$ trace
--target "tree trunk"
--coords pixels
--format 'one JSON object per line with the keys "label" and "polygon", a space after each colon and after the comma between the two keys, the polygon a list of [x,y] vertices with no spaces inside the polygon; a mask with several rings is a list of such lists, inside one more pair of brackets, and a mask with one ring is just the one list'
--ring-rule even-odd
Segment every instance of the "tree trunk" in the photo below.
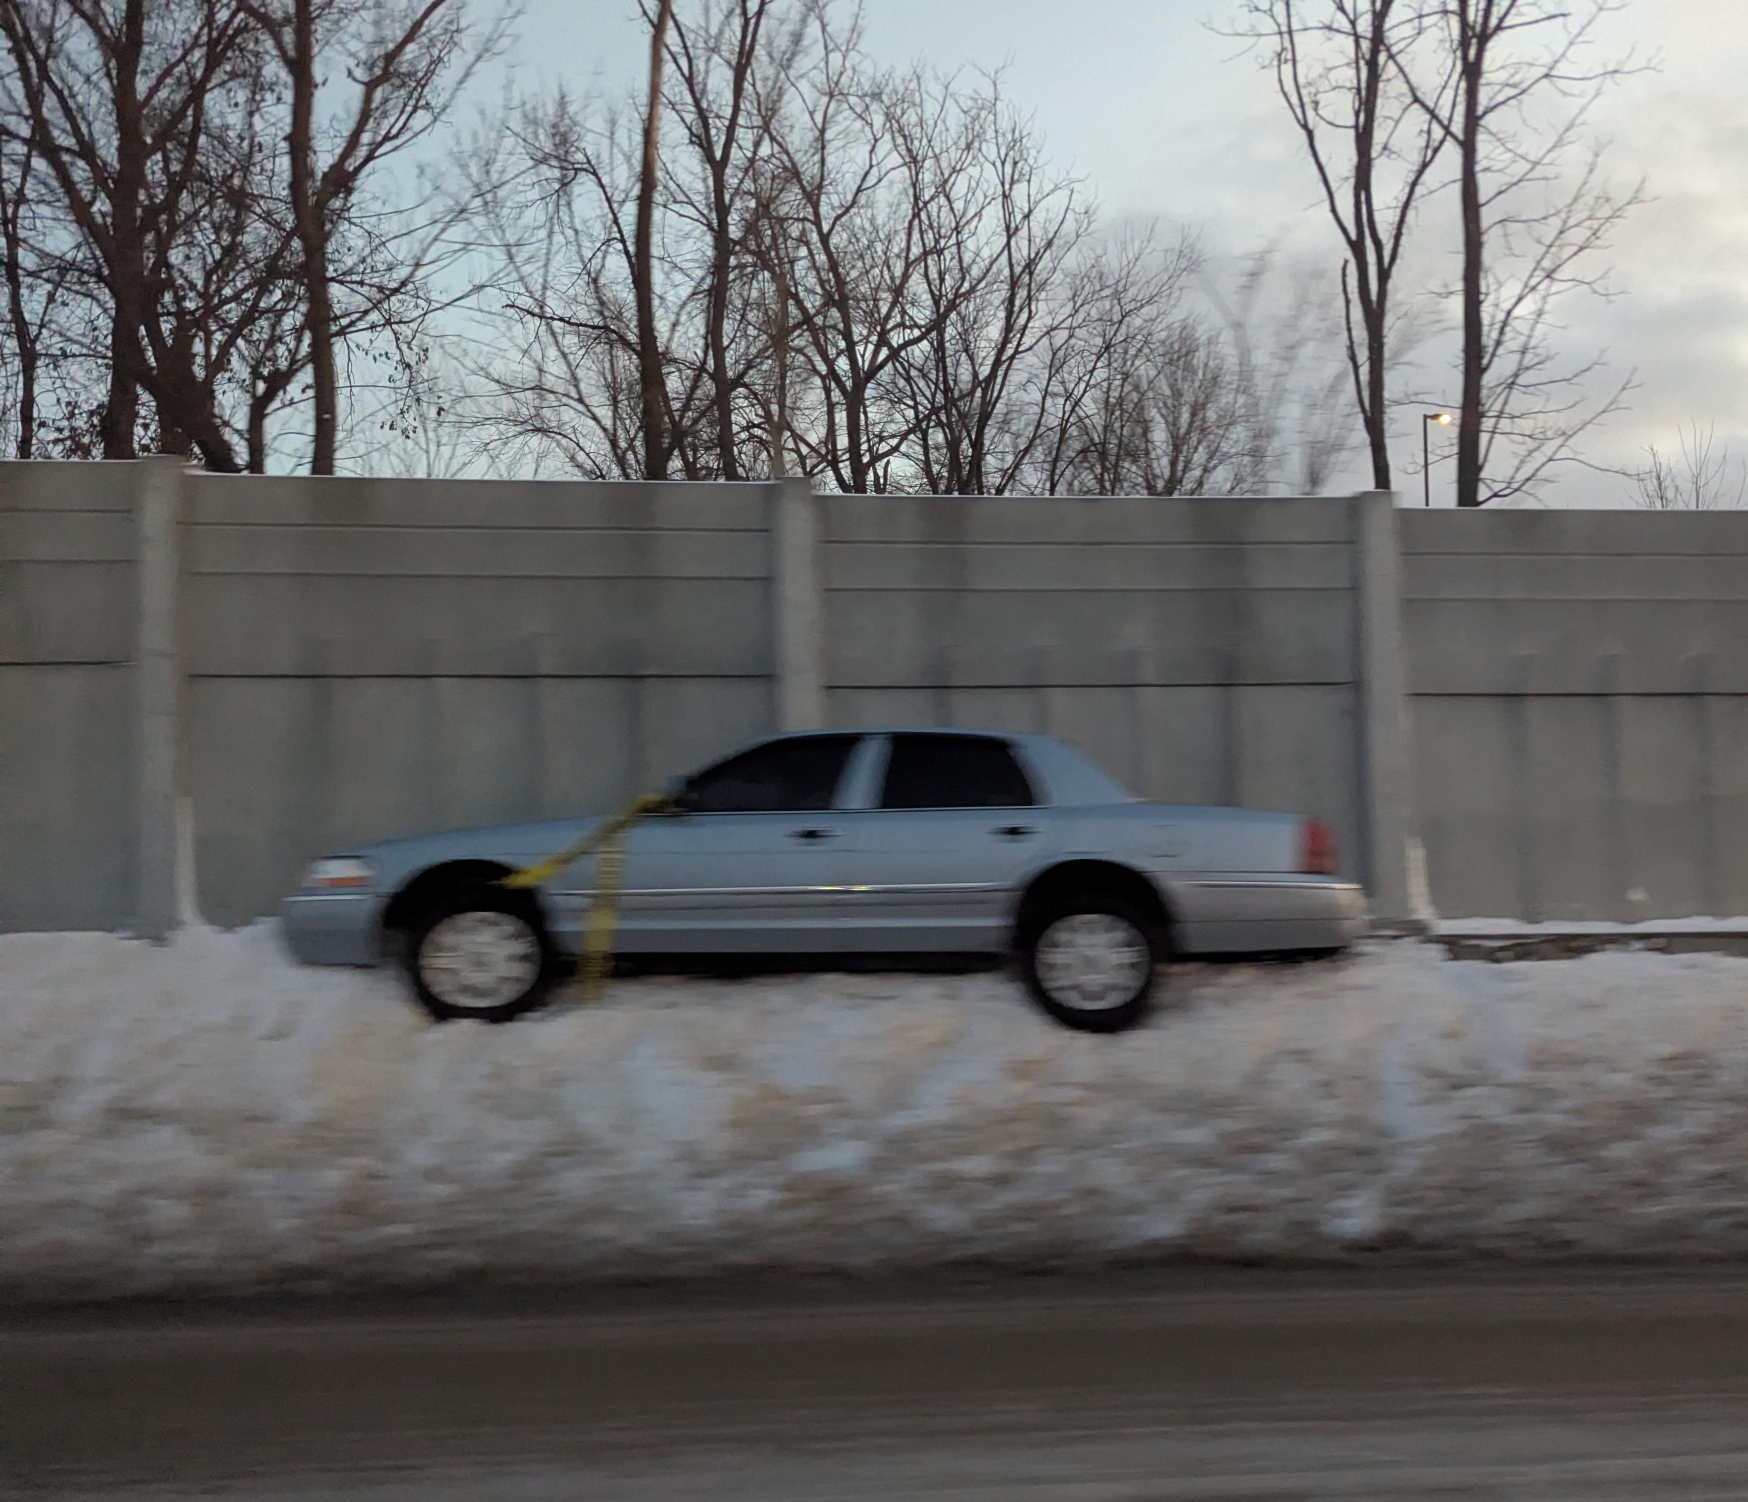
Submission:
{"label": "tree trunk", "polygon": [[777,291],[777,304],[773,344],[773,370],[774,390],[770,421],[769,446],[769,468],[773,480],[787,477],[787,457],[790,341],[791,335],[787,290],[780,287]]}
{"label": "tree trunk", "polygon": [[161,360],[152,387],[160,419],[160,452],[191,456],[197,451],[205,468],[213,473],[238,473],[242,470],[231,441],[218,417],[211,393],[197,377],[189,354],[174,350]]}
{"label": "tree trunk", "polygon": [[1387,334],[1384,326],[1386,311],[1379,305],[1366,318],[1367,363],[1367,411],[1363,414],[1371,461],[1374,490],[1385,491],[1393,490],[1393,478],[1388,445],[1388,426],[1386,384]]}
{"label": "tree trunk", "polygon": [[26,460],[33,458],[37,375],[39,346],[24,300],[24,275],[21,254],[23,202],[28,183],[30,159],[27,155],[21,166],[17,191],[0,208],[4,215],[4,271],[8,297],[8,313],[19,363],[19,405],[15,451],[17,459]]}
{"label": "tree trunk", "polygon": [[1483,277],[1485,248],[1479,177],[1480,93],[1485,73],[1488,17],[1477,23],[1468,0],[1459,5],[1459,43],[1461,64],[1462,122],[1459,136],[1461,221],[1463,254],[1461,301],[1463,340],[1461,394],[1457,454],[1457,503],[1460,508],[1481,506],[1481,434],[1485,346]]}
{"label": "tree trunk", "polygon": [[111,203],[111,289],[110,384],[100,423],[104,459],[126,460],[135,458],[139,378],[143,362],[140,341],[144,307],[145,254],[140,213],[146,170],[143,110],[138,95],[138,70],[144,47],[145,0],[127,0],[113,60],[116,146],[116,171]]}
{"label": "tree trunk", "polygon": [[741,479],[735,441],[732,392],[729,374],[726,328],[728,303],[731,287],[733,241],[729,223],[724,164],[713,169],[714,250],[709,321],[709,342],[721,475],[722,480],[735,481]]}
{"label": "tree trunk", "polygon": [[16,456],[23,461],[34,457],[34,441],[38,352],[33,340],[29,345],[20,345],[20,361],[21,365]]}
{"label": "tree trunk", "polygon": [[713,259],[709,335],[721,478],[732,481],[742,479],[734,430],[733,392],[730,380],[726,329],[736,241],[728,188],[729,173],[737,143],[745,101],[763,19],[765,0],[760,0],[749,19],[744,9],[731,81],[730,103],[718,150],[710,160],[713,222]]}
{"label": "tree trunk", "polygon": [[247,451],[246,465],[248,474],[265,474],[267,441],[266,436],[266,421],[271,404],[259,387],[252,392],[249,405],[246,431]]}
{"label": "tree trunk", "polygon": [[292,110],[288,137],[290,190],[294,226],[303,260],[306,328],[309,336],[314,430],[310,474],[329,477],[335,473],[337,446],[337,372],[328,261],[325,205],[319,203],[314,166],[313,120],[317,85],[316,71],[315,0],[294,0],[293,29],[289,61]]}
{"label": "tree trunk", "polygon": [[1364,17],[1359,55],[1358,108],[1356,112],[1353,231],[1358,250],[1353,262],[1363,326],[1365,361],[1361,414],[1373,473],[1373,489],[1392,490],[1386,387],[1389,281],[1390,270],[1377,246],[1378,207],[1376,199],[1377,135],[1386,60],[1386,39],[1391,7],[1389,0],[1382,0]]}
{"label": "tree trunk", "polygon": [[672,0],[662,0],[652,27],[648,95],[644,125],[641,172],[635,227],[634,270],[639,357],[640,398],[645,478],[652,480],[665,480],[668,455],[665,428],[666,393],[654,308],[653,267],[653,220],[659,161],[659,134],[663,67],[667,34],[672,14]]}

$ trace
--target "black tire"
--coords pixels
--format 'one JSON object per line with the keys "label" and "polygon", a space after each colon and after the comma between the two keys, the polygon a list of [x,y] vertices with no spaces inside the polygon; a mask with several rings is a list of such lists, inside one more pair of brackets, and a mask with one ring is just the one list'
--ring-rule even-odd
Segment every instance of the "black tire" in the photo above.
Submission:
{"label": "black tire", "polygon": [[423,912],[408,932],[405,964],[419,1004],[436,1020],[468,1019],[496,1023],[509,1021],[543,1004],[562,975],[562,958],[547,933],[537,904],[529,893],[482,882],[464,884],[443,895]]}
{"label": "black tire", "polygon": [[[1040,1007],[1057,1022],[1076,1030],[1097,1033],[1116,1033],[1135,1026],[1146,1015],[1155,989],[1157,967],[1169,958],[1169,943],[1160,923],[1123,898],[1091,894],[1057,901],[1031,918],[1020,935],[1019,956],[1025,983]],[[1097,953],[1102,944],[1110,963],[1093,967],[1092,985],[1072,982],[1059,958],[1064,946],[1073,942],[1073,935],[1063,933],[1063,924],[1078,928]]]}

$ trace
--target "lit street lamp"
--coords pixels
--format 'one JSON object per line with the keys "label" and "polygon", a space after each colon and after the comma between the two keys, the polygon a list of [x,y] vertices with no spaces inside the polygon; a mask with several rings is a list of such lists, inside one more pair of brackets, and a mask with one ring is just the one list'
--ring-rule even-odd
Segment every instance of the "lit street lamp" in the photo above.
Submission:
{"label": "lit street lamp", "polygon": [[1430,462],[1429,425],[1435,422],[1442,426],[1449,426],[1454,419],[1450,412],[1441,411],[1423,415],[1423,478],[1424,506],[1430,509]]}

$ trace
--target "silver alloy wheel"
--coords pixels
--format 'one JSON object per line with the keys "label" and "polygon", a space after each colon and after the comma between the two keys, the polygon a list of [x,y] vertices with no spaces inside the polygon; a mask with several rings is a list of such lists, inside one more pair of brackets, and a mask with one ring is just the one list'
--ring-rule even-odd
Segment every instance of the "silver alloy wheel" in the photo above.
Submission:
{"label": "silver alloy wheel", "polygon": [[1155,962],[1146,936],[1133,924],[1111,913],[1082,912],[1059,918],[1045,929],[1036,946],[1035,967],[1040,987],[1058,1005],[1078,1010],[1099,1011],[1125,1006],[1142,990]]}
{"label": "silver alloy wheel", "polygon": [[416,959],[421,980],[435,997],[453,1007],[488,1010],[516,1001],[534,984],[543,966],[540,939],[528,922],[514,915],[495,911],[468,911],[443,918],[425,936]]}

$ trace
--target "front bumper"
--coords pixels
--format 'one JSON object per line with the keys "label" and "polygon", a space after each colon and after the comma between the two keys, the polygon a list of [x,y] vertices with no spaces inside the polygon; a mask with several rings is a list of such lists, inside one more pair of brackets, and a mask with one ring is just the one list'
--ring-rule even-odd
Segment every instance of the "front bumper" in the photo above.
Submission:
{"label": "front bumper", "polygon": [[288,898],[281,906],[281,926],[285,941],[293,956],[302,963],[322,965],[374,966],[383,958],[380,917],[385,900],[381,894],[350,892],[303,892]]}

